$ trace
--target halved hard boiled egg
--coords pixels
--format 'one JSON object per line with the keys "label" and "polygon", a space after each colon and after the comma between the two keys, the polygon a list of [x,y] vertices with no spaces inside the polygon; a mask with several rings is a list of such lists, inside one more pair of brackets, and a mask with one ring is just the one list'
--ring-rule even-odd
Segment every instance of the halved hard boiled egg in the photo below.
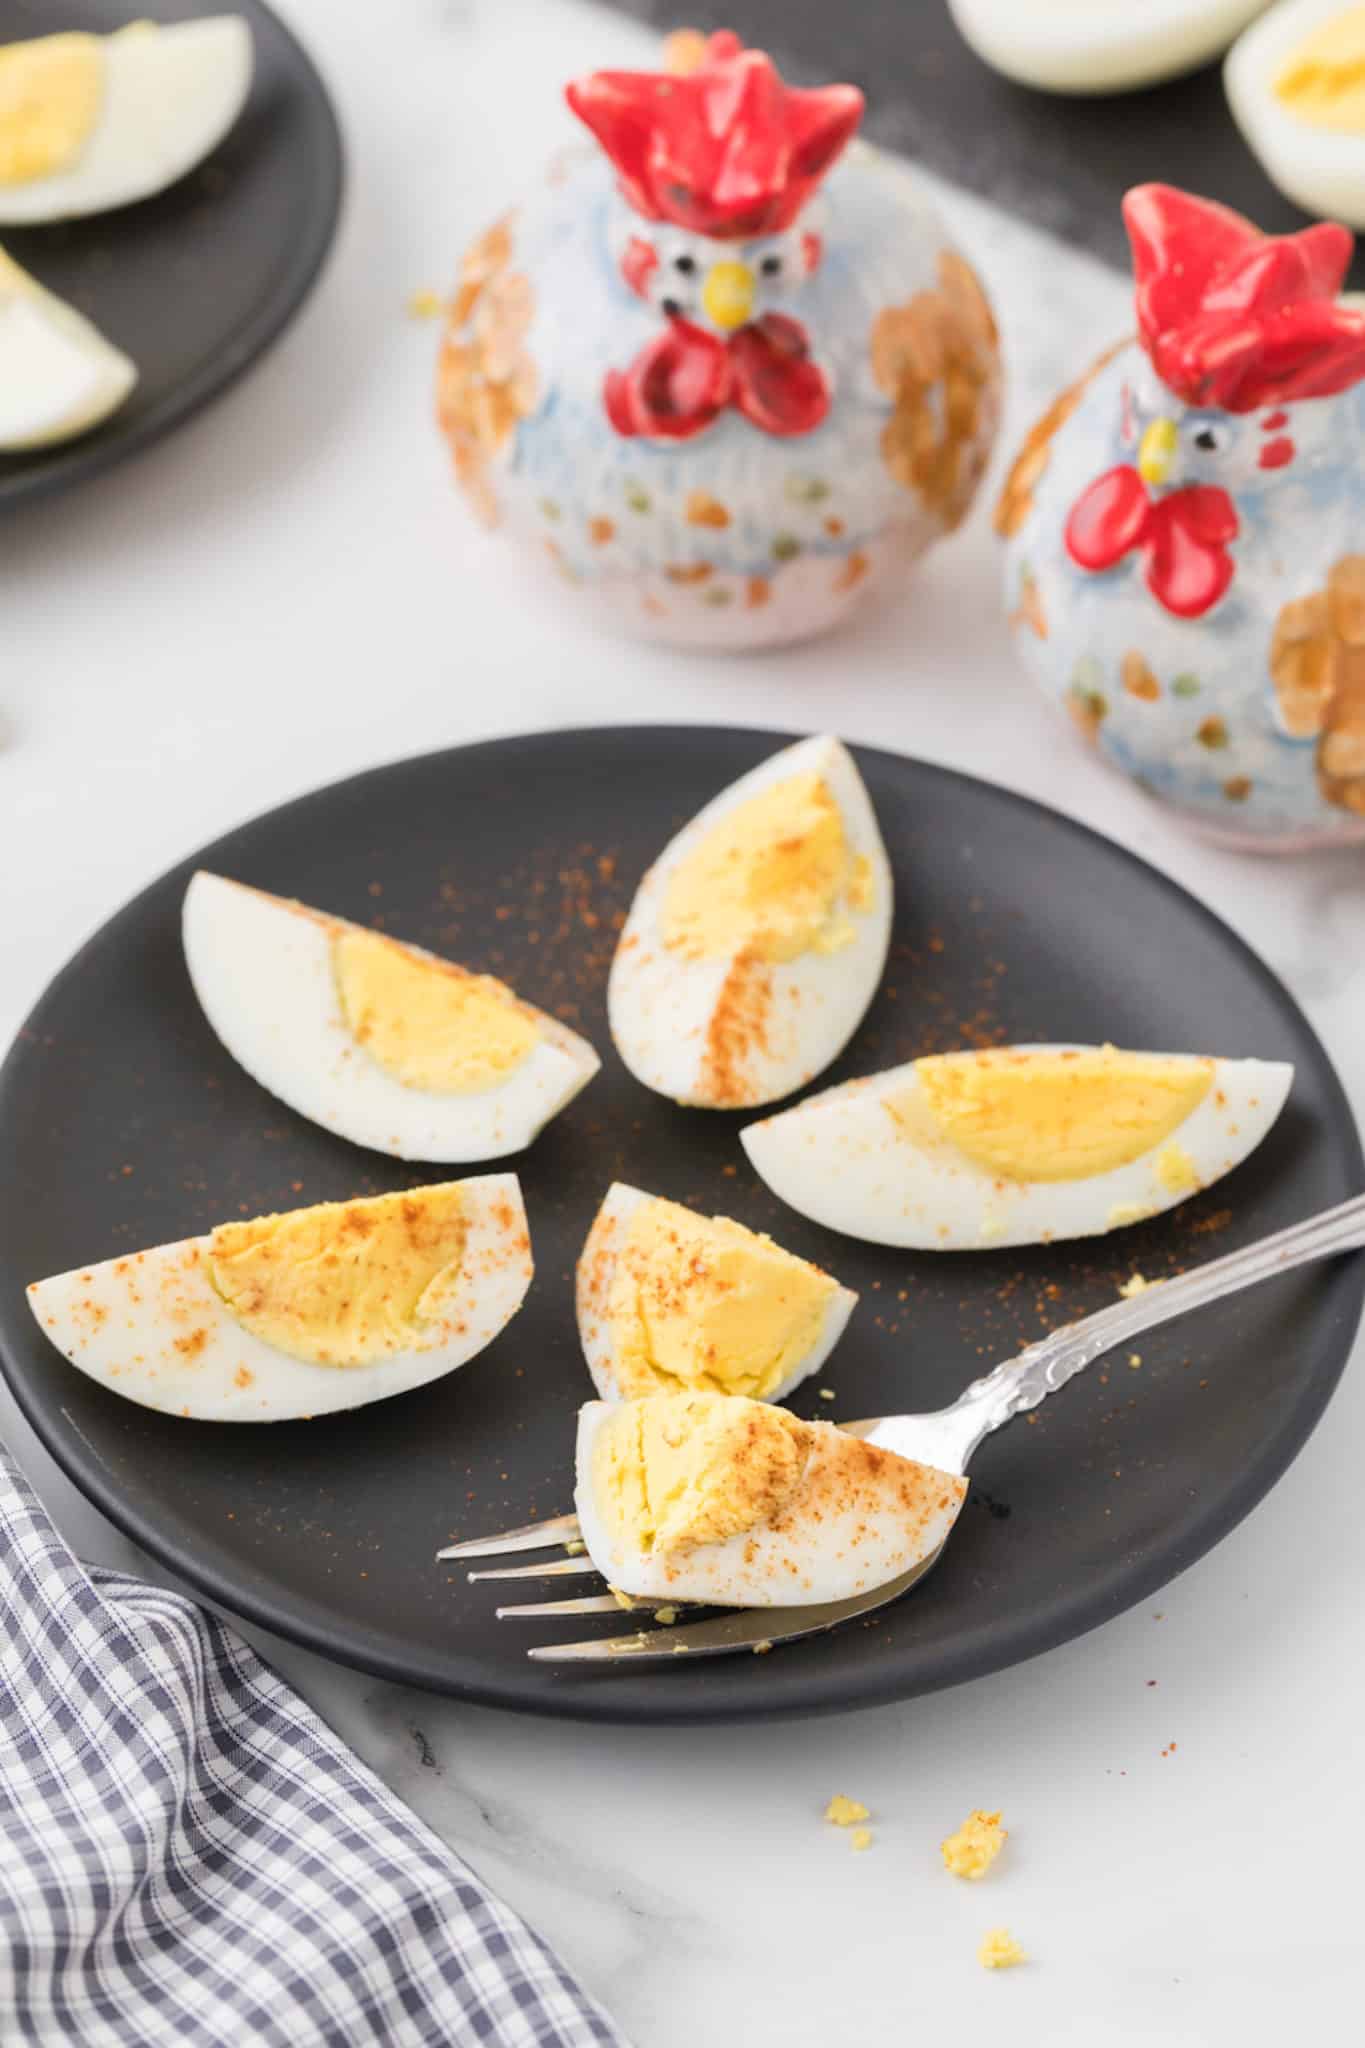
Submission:
{"label": "halved hard boiled egg", "polygon": [[252,37],[244,18],[228,15],[166,25],[138,21],[111,35],[64,33],[0,46],[0,226],[26,225],[98,213],[153,195],[171,184],[209,154],[236,121],[249,91],[253,67]]}
{"label": "halved hard boiled egg", "polygon": [[66,441],[94,427],[123,404],[137,381],[136,367],[81,314],[42,287],[0,248],[0,452],[18,452]]}
{"label": "halved hard boiled egg", "polygon": [[951,1053],[926,1058],[858,1080],[743,1130],[742,1143],[759,1175],[789,1206],[825,1225],[875,1243],[947,1250],[1024,1244],[1100,1234],[1154,1216],[1222,1177],[1250,1153],[1274,1123],[1291,1085],[1293,1068],[1281,1063],[1118,1051],[1115,1047],[1037,1047]]}
{"label": "halved hard boiled egg", "polygon": [[968,1482],[847,1434],[829,1423],[802,1421],[783,1409],[729,1394],[656,1394],[620,1405],[589,1403],[580,1411],[575,1503],[587,1555],[616,1590],[635,1597],[748,1607],[807,1605],[842,1600],[901,1576],[936,1550],[950,1533]]}
{"label": "halved hard boiled egg", "polygon": [[468,1163],[522,1150],[598,1071],[599,1059],[589,1043],[488,975],[475,974],[417,947],[201,870],[190,882],[183,908],[183,938],[191,980],[209,1021],[228,1050],[259,1083],[299,1112],[356,1143],[406,1159]]}
{"label": "halved hard boiled egg", "polygon": [[73,1365],[131,1401],[172,1414],[207,1420],[278,1421],[352,1408],[435,1381],[486,1348],[520,1307],[533,1273],[526,1218],[517,1176],[500,1174],[221,1224],[210,1234],[120,1257],[33,1283],[27,1291],[32,1311],[48,1337]]}
{"label": "halved hard boiled egg", "polygon": [[1129,90],[1188,71],[1220,54],[1251,19],[1266,5],[1266,0],[949,0],[950,11],[963,37],[986,63],[1019,83],[1044,90],[1072,94],[1103,94]]}
{"label": "halved hard boiled egg", "polygon": [[1365,229],[1365,5],[1333,0],[1282,0],[1243,34],[1227,57],[1224,79],[1229,104],[1246,143],[1280,191],[1305,210]]}
{"label": "halved hard boiled egg", "polygon": [[779,1401],[824,1364],[846,1325],[858,1297],[817,1267],[779,1247],[773,1240],[725,1217],[708,1217],[678,1204],[615,1182],[601,1205],[578,1261],[576,1295],[580,1339],[593,1382],[604,1401],[632,1399],[656,1393],[697,1390]]}
{"label": "halved hard boiled egg", "polygon": [[872,806],[853,759],[837,739],[822,735],[784,749],[724,790],[672,839],[639,886],[613,960],[608,993],[610,1028],[624,1063],[643,1084],[679,1102],[705,1108],[748,1108],[781,1098],[819,1074],[842,1050],[874,997],[885,962],[892,917],[892,879]]}

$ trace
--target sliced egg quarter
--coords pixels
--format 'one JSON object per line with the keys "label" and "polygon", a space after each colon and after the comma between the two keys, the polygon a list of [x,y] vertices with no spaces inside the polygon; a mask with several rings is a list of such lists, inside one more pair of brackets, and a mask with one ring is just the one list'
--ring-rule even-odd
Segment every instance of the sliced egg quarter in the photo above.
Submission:
{"label": "sliced egg quarter", "polygon": [[129,1254],[33,1283],[27,1292],[32,1311],[48,1338],[73,1365],[117,1394],[162,1412],[211,1421],[279,1421],[357,1407],[441,1378],[488,1346],[520,1307],[532,1276],[531,1244],[517,1176],[498,1174],[223,1224],[210,1234]]}
{"label": "sliced egg quarter", "polygon": [[825,1364],[846,1326],[858,1297],[819,1268],[728,1218],[714,1218],[617,1182],[601,1204],[577,1264],[576,1297],[580,1342],[594,1384],[603,1401],[629,1400],[659,1392],[700,1391],[779,1401]]}
{"label": "sliced egg quarter", "polygon": [[1112,1047],[1052,1046],[956,1053],[914,1062],[860,1079],[744,1129],[741,1142],[759,1175],[784,1202],[819,1223],[871,1242],[910,1248],[951,1250],[1017,1245],[1105,1233],[1160,1213],[1231,1171],[1261,1142],[1285,1103],[1294,1070],[1283,1063],[1118,1051]]}
{"label": "sliced egg quarter", "polygon": [[1351,0],[1281,0],[1243,32],[1226,59],[1224,81],[1230,108],[1246,143],[1277,187],[1304,210],[1365,230],[1365,6]]}
{"label": "sliced egg quarter", "polygon": [[625,1066],[646,1086],[680,1103],[707,1108],[749,1108],[782,1098],[821,1073],[846,1045],[877,991],[886,958],[892,919],[892,877],[872,805],[853,759],[838,740],[823,735],[783,749],[723,791],[668,843],[638,888],[613,959],[608,990],[608,1020]]}
{"label": "sliced egg quarter", "polygon": [[106,340],[89,320],[41,286],[0,248],[0,452],[19,452],[60,443],[91,429],[123,405],[138,379],[134,363]]}
{"label": "sliced egg quarter", "polygon": [[184,947],[191,980],[209,1022],[229,1052],[260,1084],[300,1113],[351,1141],[404,1159],[471,1163],[516,1153],[593,1078],[601,1062],[588,1042],[489,976],[477,975],[416,947],[201,870],[188,885],[183,912]]}
{"label": "sliced egg quarter", "polygon": [[162,26],[140,21],[107,36],[63,34],[0,46],[0,227],[33,224],[94,214],[149,197],[171,185],[213,150],[239,117],[250,87],[253,68],[252,32],[242,16],[224,15]]}
{"label": "sliced egg quarter", "polygon": [[966,1492],[966,1481],[855,1438],[827,1423],[802,1421],[784,1410],[733,1395],[658,1394],[620,1405],[589,1403],[579,1413],[575,1505],[589,1558],[614,1588],[634,1597],[752,1607],[800,1605],[839,1600],[890,1582],[932,1554],[947,1538]]}

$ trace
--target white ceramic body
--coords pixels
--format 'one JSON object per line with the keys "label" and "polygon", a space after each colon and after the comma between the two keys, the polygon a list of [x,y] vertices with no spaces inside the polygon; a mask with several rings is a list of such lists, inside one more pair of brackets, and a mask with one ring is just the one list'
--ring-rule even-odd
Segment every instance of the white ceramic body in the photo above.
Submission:
{"label": "white ceramic body", "polygon": [[[1267,408],[1249,415],[1211,414],[1230,443],[1217,453],[1185,460],[1169,484],[1224,484],[1233,500],[1241,529],[1229,548],[1236,570],[1224,597],[1199,618],[1178,618],[1152,596],[1137,552],[1102,573],[1084,571],[1071,560],[1064,541],[1067,516],[1086,488],[1105,471],[1135,459],[1135,437],[1124,433],[1124,390],[1129,388],[1138,424],[1158,411],[1189,428],[1191,411],[1160,387],[1135,340],[1102,368],[1051,440],[1045,468],[1031,486],[1031,508],[1006,541],[1006,599],[1017,648],[1027,670],[1051,701],[1067,710],[1104,759],[1211,837],[1261,850],[1290,850],[1365,839],[1365,816],[1326,792],[1321,771],[1326,749],[1352,706],[1325,707],[1321,730],[1294,732],[1270,666],[1277,624],[1285,607],[1322,591],[1334,566],[1365,549],[1365,386],[1282,409],[1297,452],[1290,466],[1265,472],[1256,466]],[[1150,674],[1134,692],[1134,655]]]}
{"label": "white ceramic body", "polygon": [[[877,315],[926,295],[936,318],[948,237],[908,171],[893,158],[859,143],[834,170],[796,225],[821,235],[824,258],[813,274],[765,293],[758,306],[797,318],[833,388],[829,413],[814,431],[788,436],[769,435],[731,408],[692,440],[667,442],[620,435],[605,416],[602,393],[607,371],[626,368],[665,324],[659,312],[627,288],[618,255],[629,234],[667,236],[629,212],[607,160],[591,148],[568,152],[507,223],[511,247],[497,275],[527,281],[512,319],[479,305],[450,329],[445,350],[471,348],[478,368],[461,401],[472,437],[479,432],[479,382],[486,369],[511,393],[470,470],[461,473],[482,516],[533,549],[615,628],[683,644],[735,650],[800,639],[836,624],[878,587],[898,586],[911,561],[965,513],[992,446],[999,415],[998,353],[992,336],[981,344],[989,369],[970,434],[955,436],[959,464],[950,504],[936,482],[925,492],[891,473],[881,443],[897,404],[874,376],[869,344]],[[944,418],[942,379],[921,395],[934,420]],[[701,495],[720,509],[709,523],[688,515]]]}

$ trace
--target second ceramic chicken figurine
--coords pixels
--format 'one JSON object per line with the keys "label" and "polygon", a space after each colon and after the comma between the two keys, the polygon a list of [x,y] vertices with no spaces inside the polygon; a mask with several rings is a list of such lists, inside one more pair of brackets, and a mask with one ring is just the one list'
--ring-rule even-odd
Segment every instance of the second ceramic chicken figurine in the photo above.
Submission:
{"label": "second ceramic chicken figurine", "polygon": [[568,101],[599,145],[560,160],[529,203],[502,218],[467,252],[439,358],[438,409],[460,481],[482,519],[530,541],[621,626],[681,643],[737,648],[791,640],[829,628],[876,587],[895,587],[908,562],[965,516],[998,426],[1000,371],[995,323],[979,283],[900,164],[854,139],[864,103],[855,88],[789,89],[766,56],[724,34],[673,39],[673,68],[657,73],[597,72],[568,86]]}
{"label": "second ceramic chicken figurine", "polygon": [[1347,228],[1324,222],[1287,237],[1268,237],[1230,209],[1163,185],[1146,185],[1129,192],[1123,207],[1134,259],[1138,336],[1111,351],[1056,401],[1029,437],[1007,482],[996,520],[1008,543],[1008,601],[1017,644],[1032,674],[1110,761],[1212,836],[1275,851],[1365,838],[1365,310],[1339,295],[1353,247]]}

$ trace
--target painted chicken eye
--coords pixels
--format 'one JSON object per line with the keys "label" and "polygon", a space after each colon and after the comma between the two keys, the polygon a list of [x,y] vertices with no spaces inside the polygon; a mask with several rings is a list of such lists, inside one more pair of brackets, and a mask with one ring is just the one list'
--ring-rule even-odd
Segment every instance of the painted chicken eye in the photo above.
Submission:
{"label": "painted chicken eye", "polygon": [[678,299],[671,297],[665,297],[661,303],[661,309],[665,316],[671,318],[680,316],[684,308]]}
{"label": "painted chicken eye", "polygon": [[681,275],[690,276],[694,274],[697,267],[696,260],[692,255],[684,253],[675,258],[674,267]]}
{"label": "painted chicken eye", "polygon": [[762,274],[771,277],[779,274],[782,267],[782,258],[775,254],[769,254],[761,259],[760,268]]}
{"label": "painted chicken eye", "polygon": [[1213,453],[1221,452],[1228,445],[1229,437],[1226,429],[1215,423],[1203,423],[1193,432],[1192,439],[1194,447],[1202,452]]}

